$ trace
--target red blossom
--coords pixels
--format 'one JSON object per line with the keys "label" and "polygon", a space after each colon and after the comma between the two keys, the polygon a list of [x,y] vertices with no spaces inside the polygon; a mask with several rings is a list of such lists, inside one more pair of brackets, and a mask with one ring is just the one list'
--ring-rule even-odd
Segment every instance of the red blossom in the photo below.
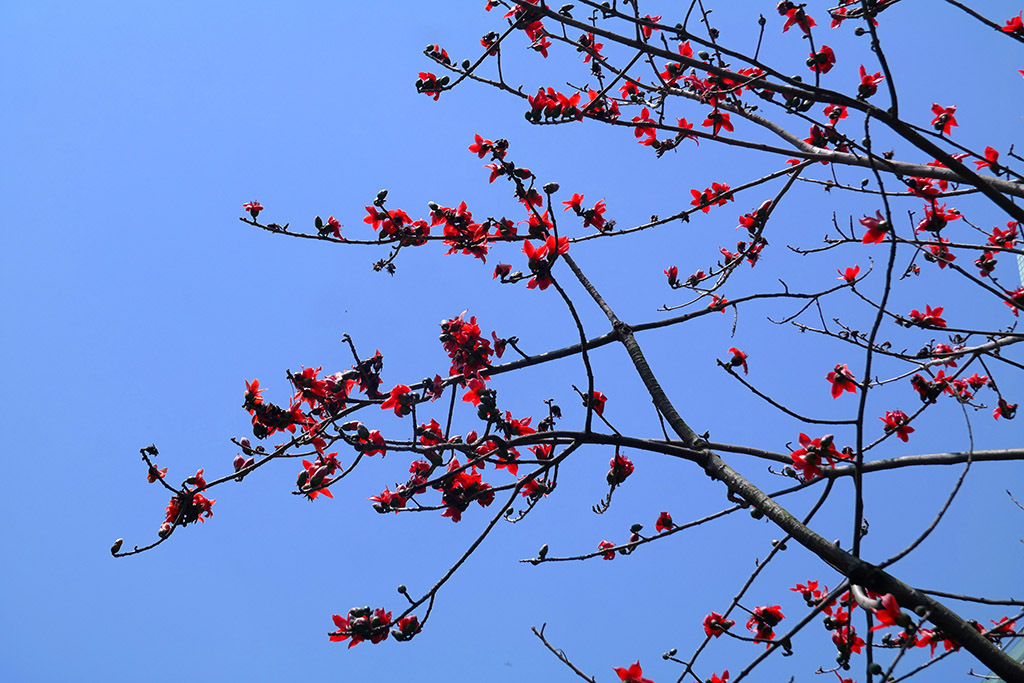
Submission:
{"label": "red blossom", "polygon": [[645,15],[640,21],[640,29],[645,39],[650,39],[654,31],[660,30],[652,25],[659,22],[663,18],[659,15],[657,16]]}
{"label": "red blossom", "polygon": [[1001,417],[1007,420],[1014,419],[1019,404],[1011,404],[1004,398],[999,398],[997,406],[993,411],[993,417],[997,420]]}
{"label": "red blossom", "polygon": [[584,407],[592,407],[595,413],[603,417],[604,408],[608,398],[603,393],[596,391],[590,395],[589,401],[585,396],[583,403]]}
{"label": "red blossom", "polygon": [[634,466],[631,460],[625,456],[617,453],[609,462],[610,469],[606,477],[608,483],[612,486],[617,486],[623,483],[634,471]]}
{"label": "red blossom", "polygon": [[831,391],[832,396],[835,400],[845,392],[856,393],[857,386],[856,381],[851,371],[848,369],[847,364],[837,364],[832,372],[830,372],[826,375],[826,379],[832,384]]}
{"label": "red blossom", "polygon": [[[642,677],[643,672],[638,661],[627,668],[613,667],[613,669],[619,677],[622,683],[654,683],[648,679]],[[657,17],[655,20],[661,18]]]}
{"label": "red blossom", "polygon": [[713,131],[712,136],[716,137],[722,128],[730,132],[734,131],[734,127],[730,120],[730,116],[728,112],[723,112],[716,108],[708,114],[702,125],[706,127],[712,127]]}
{"label": "red blossom", "polygon": [[671,516],[668,512],[662,511],[656,521],[656,530],[659,532],[670,530],[675,526]]}
{"label": "red blossom", "polygon": [[946,328],[946,323],[941,316],[945,307],[937,307],[933,309],[926,304],[924,314],[915,309],[910,312],[909,319],[913,324],[922,327],[929,327]]}
{"label": "red blossom", "polygon": [[1016,17],[1012,17],[1006,21],[1006,25],[1001,28],[1001,31],[1024,38],[1024,21],[1022,21],[1022,13],[1019,13]]}
{"label": "red blossom", "polygon": [[253,219],[255,220],[264,207],[257,201],[251,201],[243,204],[243,209],[248,212],[249,212]]}
{"label": "red blossom", "polygon": [[895,432],[898,438],[904,442],[908,442],[908,435],[916,430],[908,424],[909,420],[908,416],[902,411],[886,411],[885,416],[878,418],[883,421],[885,432],[888,434]]}
{"label": "red blossom", "polygon": [[784,617],[779,605],[773,606],[762,606],[756,607],[753,614],[748,620],[746,625],[747,629],[755,633],[754,640],[758,642],[770,641],[774,636],[774,628]]}
{"label": "red blossom", "polygon": [[956,111],[956,105],[944,107],[934,103],[931,108],[932,113],[936,115],[932,122],[933,127],[938,131],[945,135],[949,135],[951,127],[958,126],[954,115]]}
{"label": "red blossom", "polygon": [[738,367],[742,366],[745,375],[748,374],[747,354],[735,347],[732,347],[727,350],[732,356],[730,359],[728,364],[732,367]]}
{"label": "red blossom", "polygon": [[615,560],[615,552],[608,549],[614,548],[616,545],[606,540],[604,540],[598,544],[598,551],[605,550],[602,556],[602,560]]}
{"label": "red blossom", "polygon": [[402,417],[410,413],[412,408],[410,408],[411,402],[407,397],[411,395],[411,389],[406,385],[398,384],[390,392],[387,399],[382,403],[381,408],[385,410],[393,409],[397,416]]}
{"label": "red blossom", "polygon": [[978,170],[986,167],[995,170],[998,168],[998,164],[999,152],[994,148],[987,146],[984,151],[985,159],[974,162]]}
{"label": "red blossom", "polygon": [[334,614],[332,618],[337,630],[328,634],[331,642],[340,642],[350,638],[349,648],[367,640],[375,644],[379,643],[387,639],[391,622],[391,612],[386,612],[382,607],[371,612],[369,607],[351,609],[346,617]]}
{"label": "red blossom", "polygon": [[730,629],[735,623],[733,620],[727,619],[717,612],[713,612],[705,616],[703,622],[703,626],[705,633],[708,637],[713,637],[717,638]]}
{"label": "red blossom", "polygon": [[845,270],[841,269],[836,269],[840,276],[838,279],[844,280],[848,283],[854,283],[860,271],[859,265],[852,267],[847,267]]}
{"label": "red blossom", "polygon": [[891,228],[890,224],[882,215],[881,211],[876,211],[876,217],[866,216],[858,221],[868,229],[862,239],[862,244],[881,243]]}
{"label": "red blossom", "polygon": [[865,68],[862,64],[859,69],[860,77],[860,84],[858,87],[858,96],[863,99],[874,95],[877,91],[877,86],[884,78],[880,71],[872,75],[866,72]]}
{"label": "red blossom", "polygon": [[783,27],[783,32],[787,32],[792,25],[798,25],[805,35],[810,34],[810,27],[816,26],[814,19],[805,13],[803,7],[794,7],[786,12],[787,19]]}
{"label": "red blossom", "polygon": [[829,72],[836,63],[835,55],[832,49],[826,45],[822,45],[819,51],[815,53],[810,53],[807,63],[810,69],[816,73],[825,74]]}
{"label": "red blossom", "polygon": [[841,459],[847,457],[835,448],[833,435],[828,435],[812,440],[808,435],[801,433],[798,438],[802,448],[792,452],[791,456],[795,469],[799,470],[804,480],[809,481],[816,477],[823,476],[823,472],[821,468],[823,461],[827,461],[830,466],[834,467],[835,459]]}

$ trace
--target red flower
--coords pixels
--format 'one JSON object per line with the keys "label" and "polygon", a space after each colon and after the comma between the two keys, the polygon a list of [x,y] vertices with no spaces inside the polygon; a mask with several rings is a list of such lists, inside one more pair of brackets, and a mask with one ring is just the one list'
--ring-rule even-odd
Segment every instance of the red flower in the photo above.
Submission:
{"label": "red flower", "polygon": [[894,596],[890,594],[885,594],[880,598],[881,608],[873,610],[874,615],[879,622],[879,624],[871,629],[872,631],[896,625],[903,626],[909,623],[909,619],[901,610],[899,605]]}
{"label": "red flower", "polygon": [[907,424],[909,420],[908,416],[902,411],[886,411],[885,416],[879,418],[885,425],[884,429],[887,434],[895,432],[898,438],[904,442],[908,442],[908,435],[916,430]]}
{"label": "red flower", "polygon": [[862,239],[863,244],[879,243],[883,241],[887,232],[891,229],[891,225],[882,215],[881,211],[876,211],[876,216],[872,217],[866,216],[858,221],[868,229]]}
{"label": "red flower", "polygon": [[257,201],[248,202],[243,205],[243,209],[250,213],[253,219],[256,219],[264,207]]}
{"label": "red flower", "polygon": [[937,104],[933,103],[930,111],[937,116],[932,122],[933,127],[942,134],[949,135],[951,127],[958,126],[954,115],[956,110],[956,105],[950,106],[944,108]]}
{"label": "red flower", "polygon": [[381,408],[385,410],[392,408],[397,416],[402,417],[412,412],[409,406],[412,402],[405,397],[409,396],[411,391],[407,385],[399,385],[395,386],[391,391],[388,398],[382,403]]}
{"label": "red flower", "polygon": [[709,683],[728,683],[729,675],[729,670],[724,670],[721,677],[718,676],[717,673],[713,673],[710,679],[709,678]]}
{"label": "red flower", "polygon": [[645,15],[640,21],[640,29],[645,39],[649,39],[654,31],[659,30],[652,25],[661,20],[661,15],[657,16]]}
{"label": "red flower", "polygon": [[611,550],[607,550],[615,547],[616,545],[606,540],[604,540],[598,544],[598,550],[606,550],[608,551],[603,553],[602,558],[604,560],[615,560],[615,552]]}
{"label": "red flower", "polygon": [[[654,682],[642,677],[643,673],[638,660],[627,669],[618,667],[613,667],[613,669],[619,677],[622,683],[652,683]],[[645,31],[650,30],[645,28]]]}
{"label": "red flower", "polygon": [[729,362],[730,367],[738,367],[742,366],[745,375],[748,374],[747,358],[747,354],[735,347],[732,347],[727,351],[733,355]]}
{"label": "red flower", "polygon": [[832,384],[831,391],[832,397],[835,399],[842,395],[845,391],[856,393],[857,384],[854,377],[846,364],[837,364],[832,372],[830,372],[826,375],[826,379]]}
{"label": "red flower", "polygon": [[773,606],[760,606],[755,608],[754,613],[748,620],[746,625],[749,630],[755,633],[754,641],[770,641],[774,636],[774,627],[784,618],[779,605]]}
{"label": "red flower", "polygon": [[623,483],[634,471],[634,466],[631,460],[625,456],[617,454],[609,461],[610,469],[606,477],[607,482],[612,486],[616,486]]}
{"label": "red flower", "polygon": [[841,105],[829,105],[824,108],[824,113],[830,120],[832,126],[834,126],[839,120],[847,118],[848,115],[846,107]]}
{"label": "red flower", "polygon": [[999,152],[993,148],[987,146],[984,151],[985,159],[973,162],[976,164],[977,170],[987,167],[995,170],[998,166],[997,162],[999,157]]}
{"label": "red flower", "polygon": [[815,477],[824,476],[820,466],[823,460],[827,461],[830,466],[834,467],[836,457],[840,459],[846,457],[836,450],[833,441],[833,435],[829,435],[813,440],[802,432],[798,438],[802,448],[794,451],[791,454],[795,468],[800,471],[805,481],[809,481]]}
{"label": "red flower", "polygon": [[1006,25],[1000,29],[1001,31],[1019,36],[1024,37],[1024,21],[1022,21],[1022,13],[1019,13],[1017,17],[1013,17],[1006,21]]}
{"label": "red flower", "polygon": [[815,20],[806,14],[802,7],[794,7],[786,12],[787,21],[784,23],[783,32],[787,32],[792,25],[798,25],[805,35],[810,34],[810,27],[816,26]]}
{"label": "red flower", "polygon": [[379,608],[371,612],[369,607],[351,609],[346,618],[339,615],[333,615],[332,619],[339,630],[329,633],[330,642],[339,642],[351,638],[349,648],[361,642],[368,640],[375,644],[387,639],[391,622],[391,613]]}
{"label": "red flower", "polygon": [[859,266],[855,266],[853,267],[849,267],[844,270],[838,268],[837,271],[841,277],[836,279],[842,279],[849,283],[854,282],[859,274],[860,270]]}
{"label": "red flower", "polygon": [[922,327],[929,327],[946,328],[946,323],[941,316],[945,307],[938,307],[934,309],[927,305],[924,314],[917,310],[912,310],[909,316],[911,322],[916,325]]}
{"label": "red flower", "polygon": [[604,409],[607,398],[602,392],[594,391],[588,401],[585,397],[583,403],[584,407],[592,406],[594,412],[601,416],[603,416]]}
{"label": "red flower", "polygon": [[730,120],[730,116],[728,112],[723,112],[716,108],[708,114],[702,125],[706,127],[713,127],[713,136],[717,136],[722,127],[731,132],[734,131],[734,127]]}
{"label": "red flower", "polygon": [[818,73],[825,74],[829,72],[836,63],[836,59],[833,51],[828,45],[822,45],[820,50],[815,53],[810,53],[807,63],[811,70]]}
{"label": "red flower", "polygon": [[153,483],[159,480],[164,478],[169,468],[164,468],[158,469],[154,466],[151,465],[148,470],[147,475],[147,479],[148,483]]}
{"label": "red flower", "polygon": [[660,514],[656,522],[656,530],[659,532],[670,530],[675,526],[671,516],[668,512],[660,512]]}
{"label": "red flower", "polygon": [[476,134],[474,144],[470,145],[468,149],[469,151],[478,155],[478,158],[484,158],[486,154],[492,151],[494,142],[490,140],[483,139],[480,135]]}
{"label": "red flower", "polygon": [[709,304],[708,309],[715,311],[725,312],[725,306],[728,302],[728,299],[719,296],[713,293],[712,298],[712,302]]}
{"label": "red flower", "polygon": [[881,72],[877,72],[873,75],[868,75],[863,65],[861,65],[859,69],[861,83],[858,87],[859,97],[866,98],[874,95],[877,91],[877,86],[884,78]]}
{"label": "red flower", "polygon": [[734,625],[734,621],[727,619],[717,612],[712,612],[705,617],[703,621],[704,630],[707,636],[717,638],[730,629]]}
{"label": "red flower", "polygon": [[[439,98],[442,84],[437,78],[435,74],[428,72],[419,72],[416,84],[417,92],[425,93],[429,97],[433,97],[436,102]],[[443,77],[443,81],[447,82],[447,77]]]}
{"label": "red flower", "polygon": [[1018,309],[1024,309],[1024,286],[1011,292],[1006,292],[1011,301],[1003,301],[1006,305],[1011,307],[1011,311],[1016,318],[1018,315]]}
{"label": "red flower", "polygon": [[669,269],[663,271],[668,279],[668,284],[671,286],[675,286],[678,281],[678,267],[673,265],[669,267]]}
{"label": "red flower", "polygon": [[997,407],[993,411],[993,417],[997,420],[1002,417],[1008,420],[1013,419],[1018,408],[1018,404],[1009,404],[1005,398],[999,398]]}

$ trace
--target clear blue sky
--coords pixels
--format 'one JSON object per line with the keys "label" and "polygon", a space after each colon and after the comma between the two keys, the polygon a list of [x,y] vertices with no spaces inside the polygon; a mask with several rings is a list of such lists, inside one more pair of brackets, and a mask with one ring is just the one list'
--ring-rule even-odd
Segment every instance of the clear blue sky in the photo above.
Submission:
{"label": "clear blue sky", "polygon": [[[546,542],[560,556],[589,551],[602,539],[624,541],[634,520],[652,528],[661,509],[682,521],[725,507],[724,492],[691,467],[636,455],[637,471],[600,518],[589,507],[601,498],[609,451],[585,450],[563,470],[558,492],[521,524],[501,527],[442,593],[426,631],[412,643],[347,648],[327,641],[331,615],[361,604],[401,609],[400,582],[417,594],[435,581],[484,525],[485,515],[474,507],[458,525],[432,515],[379,516],[364,499],[403,477],[408,462],[398,455],[368,465],[331,499],[309,503],[291,494],[298,463],[277,463],[240,484],[218,488],[214,517],[143,556],[114,561],[107,550],[117,536],[129,546],[153,540],[168,496],[147,482],[137,449],[154,442],[175,483],[202,467],[211,475],[227,473],[236,452],[228,438],[247,434],[243,379],[259,378],[271,400],[287,402],[285,370],[317,365],[332,373],[350,365],[340,336],[351,333],[362,352],[383,351],[387,386],[446,371],[436,323],[468,308],[488,331],[517,336],[531,353],[572,342],[575,332],[554,293],[499,286],[489,275],[498,260],[524,266],[517,248],[496,249],[487,265],[428,246],[402,255],[396,277],[370,272],[382,252],[280,238],[240,224],[242,202],[261,200],[265,219],[311,229],[314,214],[337,216],[348,236],[367,236],[363,207],[386,186],[393,206],[422,217],[427,200],[451,206],[465,199],[476,214],[520,216],[506,186],[487,184],[482,162],[465,150],[475,134],[511,140],[511,159],[593,202],[603,197],[621,227],[688,207],[691,188],[750,180],[778,167],[779,160],[744,157],[707,143],[658,160],[628,134],[594,125],[531,129],[521,101],[473,84],[432,101],[414,91],[415,72],[433,69],[421,50],[438,42],[457,60],[477,56],[479,36],[502,25],[473,3],[4,3],[0,11],[2,259],[2,402],[7,420],[0,642],[0,680],[176,680],[187,674],[218,680],[570,680],[572,675],[530,636],[529,626],[548,622],[548,635],[600,682],[639,657],[649,678],[674,681],[678,669],[658,656],[673,646],[686,656],[700,640],[702,615],[725,606],[777,532],[740,515],[615,561],[533,567],[517,563]],[[824,374],[837,362],[859,363],[845,348],[763,322],[772,309],[750,309],[731,338],[731,314],[640,339],[686,418],[714,439],[781,449],[801,431],[799,423],[769,412],[713,365],[734,344],[749,350],[752,380],[797,406],[838,417],[853,401],[825,402]],[[959,105],[957,139],[975,148],[1020,142],[1024,55],[941,3],[904,3],[886,14],[882,29],[908,117],[926,126],[931,102]],[[1022,517],[1001,491],[1024,477],[1024,467],[977,465],[948,519],[920,553],[896,565],[896,574],[928,588],[1020,596]],[[695,272],[736,241],[735,218],[774,194],[777,184],[659,233],[581,244],[572,251],[626,320],[655,320],[658,306],[682,301],[664,286],[663,267]],[[829,230],[833,210],[843,223],[879,207],[807,186],[779,209],[763,264],[736,277],[726,294],[738,296],[752,288],[832,280],[836,266],[867,265],[868,247],[808,263],[786,252],[785,243],[810,245]],[[868,558],[883,558],[906,543],[934,513],[956,472],[896,473],[869,485]],[[555,397],[571,421],[583,415],[569,385],[586,381],[577,359],[500,380],[503,408],[540,417],[544,398]],[[658,435],[657,423],[620,349],[607,347],[593,356],[612,422],[643,435]],[[1005,323],[1005,306],[983,305],[932,270],[899,296],[897,308],[945,305],[947,317],[984,325]],[[800,614],[801,600],[786,588],[811,578],[835,585],[834,575],[795,546],[768,570],[745,604],[781,604],[785,613]],[[505,74],[528,89],[588,78],[577,54],[560,49],[546,63],[536,53],[510,56]],[[907,448],[897,441],[877,456],[964,448],[962,415],[952,402],[929,414]],[[815,626],[797,642],[797,657],[768,664],[763,681],[791,672],[802,682],[832,658],[827,634]],[[768,2],[765,52],[803,72],[804,42],[781,27]],[[978,447],[1020,446],[1021,422],[997,423],[983,410],[972,419]],[[756,652],[721,640],[706,657],[707,672],[741,668]],[[831,77],[840,89],[854,82],[858,62],[848,34],[827,38],[841,58]],[[828,537],[849,535],[848,489],[822,513],[820,530]],[[746,46],[757,26],[724,3],[716,14],[725,35]],[[956,203],[986,228],[1005,222],[979,200]],[[917,402],[906,387],[872,403],[874,414]],[[857,322],[866,311],[852,299],[834,299],[828,312]],[[779,486],[760,463],[738,462],[762,486]],[[578,297],[591,335],[606,331],[600,314]],[[992,2],[985,11],[1001,21],[1019,11],[1011,2]],[[407,426],[381,412],[377,427],[394,432]],[[670,15],[673,3],[649,4],[643,12]],[[894,343],[915,346],[928,340],[908,333]],[[466,412],[457,427],[468,431],[478,423]],[[1020,379],[1003,389],[1023,399]],[[856,185],[861,172],[839,171]]]}

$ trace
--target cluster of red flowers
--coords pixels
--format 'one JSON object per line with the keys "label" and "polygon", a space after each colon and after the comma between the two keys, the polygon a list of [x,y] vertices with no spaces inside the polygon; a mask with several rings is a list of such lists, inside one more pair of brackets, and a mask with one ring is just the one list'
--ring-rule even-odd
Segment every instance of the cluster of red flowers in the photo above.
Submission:
{"label": "cluster of red flowers", "polygon": [[525,240],[522,250],[528,259],[528,268],[534,276],[527,282],[527,288],[544,290],[553,283],[550,273],[551,268],[558,256],[567,253],[569,246],[568,238],[549,236],[541,246],[535,248],[531,242]]}
{"label": "cluster of red flowers", "polygon": [[691,205],[698,207],[705,213],[709,212],[711,206],[717,205],[721,206],[725,205],[728,201],[734,201],[729,185],[722,183],[713,183],[711,187],[705,189],[703,192],[696,189],[691,189],[691,194],[693,198]]}
{"label": "cluster of red flowers", "polygon": [[771,641],[774,636],[774,628],[784,617],[779,605],[773,606],[763,606],[755,607],[754,611],[748,620],[746,626],[751,632],[755,633],[754,640],[757,642]]}
{"label": "cluster of red flowers", "polygon": [[478,377],[490,367],[491,356],[496,353],[500,357],[504,350],[504,345],[498,347],[496,334],[492,332],[496,348],[492,349],[489,341],[481,337],[481,331],[475,316],[465,321],[465,311],[458,316],[442,322],[440,339],[446,352],[451,360],[450,375],[462,375],[467,378]]}
{"label": "cluster of red flowers", "polygon": [[377,644],[387,639],[391,623],[392,613],[380,608],[372,611],[370,607],[352,608],[345,617],[336,614],[331,617],[338,630],[329,633],[330,642],[340,642],[351,638],[348,647],[350,648],[362,642],[367,641]]}
{"label": "cluster of red flowers", "polygon": [[793,451],[791,455],[795,469],[799,471],[805,481],[809,481],[817,477],[823,476],[822,466],[826,461],[830,467],[835,467],[835,459],[844,459],[851,456],[847,448],[841,453],[834,447],[834,436],[830,434],[813,440],[807,435],[802,432],[799,436],[800,449]]}

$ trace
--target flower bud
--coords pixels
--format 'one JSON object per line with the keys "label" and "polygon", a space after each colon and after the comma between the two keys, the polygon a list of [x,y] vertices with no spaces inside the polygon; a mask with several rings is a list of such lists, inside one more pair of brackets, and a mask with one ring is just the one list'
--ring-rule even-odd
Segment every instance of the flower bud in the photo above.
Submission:
{"label": "flower bud", "polygon": [[121,549],[123,542],[123,538],[118,538],[112,545],[110,549],[112,555],[116,555]]}
{"label": "flower bud", "polygon": [[542,189],[545,193],[550,194],[556,193],[560,187],[558,183],[554,182],[549,182],[544,185]]}
{"label": "flower bud", "polygon": [[242,455],[236,455],[233,461],[234,471],[237,472],[245,467],[246,458]]}
{"label": "flower bud", "polygon": [[243,451],[244,455],[251,455],[253,451],[252,450],[251,443],[248,438],[242,437],[238,442]]}

